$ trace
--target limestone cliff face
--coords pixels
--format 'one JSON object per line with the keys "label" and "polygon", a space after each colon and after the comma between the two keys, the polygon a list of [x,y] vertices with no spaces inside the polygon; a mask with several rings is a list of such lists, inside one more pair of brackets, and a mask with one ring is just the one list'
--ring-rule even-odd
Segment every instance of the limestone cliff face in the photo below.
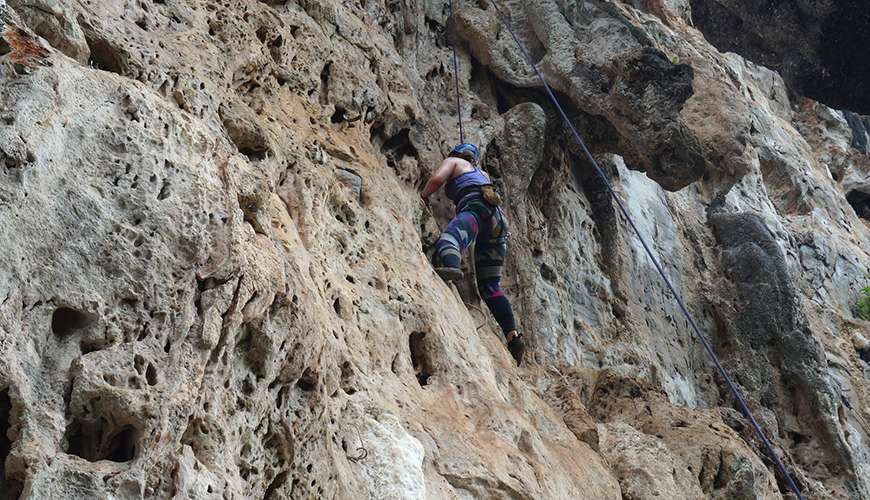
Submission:
{"label": "limestone cliff face", "polygon": [[[447,1],[0,0],[0,323],[0,498],[648,499],[655,498],[777,499],[789,496],[634,237],[560,123],[536,79],[485,2],[459,2],[451,19]],[[585,137],[809,498],[870,499],[870,326],[852,308],[870,279],[870,172],[867,119],[800,97],[776,72],[715,48],[693,24],[688,0],[583,1],[505,0],[501,3]],[[452,211],[441,197],[430,212],[421,205],[416,191],[457,138],[449,44],[459,46],[462,118],[507,200],[512,233],[506,285],[530,347],[527,365],[516,369],[471,283],[447,286],[430,270],[426,253]]]}

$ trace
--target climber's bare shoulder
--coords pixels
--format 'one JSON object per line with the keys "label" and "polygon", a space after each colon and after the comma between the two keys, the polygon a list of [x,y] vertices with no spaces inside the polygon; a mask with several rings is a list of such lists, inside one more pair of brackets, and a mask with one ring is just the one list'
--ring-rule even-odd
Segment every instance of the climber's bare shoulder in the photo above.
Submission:
{"label": "climber's bare shoulder", "polygon": [[451,179],[463,174],[475,170],[471,163],[464,159],[460,158],[451,157],[446,159],[445,158],[445,163],[449,163],[451,166],[451,173],[450,177]]}

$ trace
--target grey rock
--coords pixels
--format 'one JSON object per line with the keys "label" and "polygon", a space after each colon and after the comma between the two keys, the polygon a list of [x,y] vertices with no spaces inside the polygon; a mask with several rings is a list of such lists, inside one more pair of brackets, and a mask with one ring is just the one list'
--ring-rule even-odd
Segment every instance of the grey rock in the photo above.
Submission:
{"label": "grey rock", "polygon": [[338,182],[349,188],[357,200],[361,199],[362,193],[362,188],[363,184],[362,179],[359,175],[352,171],[341,168],[337,168],[336,171],[336,175]]}
{"label": "grey rock", "polygon": [[843,114],[852,130],[852,146],[864,153],[868,153],[868,130],[864,121],[861,117],[850,111],[844,111]]}

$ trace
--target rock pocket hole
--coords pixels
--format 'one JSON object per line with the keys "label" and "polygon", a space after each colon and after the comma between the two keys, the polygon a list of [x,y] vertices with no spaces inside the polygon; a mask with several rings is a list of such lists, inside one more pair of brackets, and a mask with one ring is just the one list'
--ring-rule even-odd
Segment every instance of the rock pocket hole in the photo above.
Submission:
{"label": "rock pocket hole", "polygon": [[269,150],[263,145],[255,144],[250,146],[243,146],[238,148],[239,153],[247,157],[252,161],[257,160],[262,160],[266,158]]}
{"label": "rock pocket hole", "polygon": [[279,493],[282,488],[286,484],[289,473],[285,471],[278,474],[271,482],[267,488],[264,494],[264,500],[269,500],[281,498],[285,498],[283,494]]}
{"label": "rock pocket hole", "polygon": [[430,377],[434,372],[428,347],[425,342],[426,332],[413,332],[409,337],[409,346],[412,364],[415,374],[420,386],[426,386]]}
{"label": "rock pocket hole", "polygon": [[89,63],[94,68],[119,74],[122,74],[122,67],[121,58],[117,49],[111,45],[104,39],[86,36],[86,41],[91,53]]}
{"label": "rock pocket hole", "polygon": [[93,322],[93,317],[80,311],[66,307],[60,307],[53,312],[51,327],[53,333],[59,336],[65,336],[71,334],[88,326]]}
{"label": "rock pocket hole", "polygon": [[336,107],[335,111],[332,115],[330,119],[331,123],[336,124],[344,122],[347,118],[347,114],[345,110],[339,107]]}
{"label": "rock pocket hole", "polygon": [[137,373],[141,375],[143,373],[143,369],[146,363],[145,358],[140,355],[135,355],[134,358],[134,367]]}
{"label": "rock pocket hole", "polygon": [[131,460],[135,457],[136,441],[136,430],[131,426],[126,426],[110,438],[107,450],[108,450],[107,459],[114,462],[126,462]]}
{"label": "rock pocket hole", "polygon": [[386,140],[382,147],[382,151],[387,158],[389,164],[393,167],[397,166],[404,157],[418,157],[418,152],[416,148],[413,144],[410,137],[410,129],[405,128],[395,135]]}
{"label": "rock pocket hole", "polygon": [[131,424],[115,428],[104,418],[93,419],[83,418],[75,418],[67,430],[67,453],[71,454],[92,462],[107,460],[120,463],[132,461],[136,454],[138,432]]}
{"label": "rock pocket hole", "polygon": [[355,372],[352,365],[349,361],[345,361],[341,367],[341,377],[340,388],[348,395],[354,395],[357,391],[354,385]]}
{"label": "rock pocket hole", "polygon": [[847,200],[854,210],[857,215],[865,220],[870,221],[870,194],[855,190],[854,190],[847,194]]}
{"label": "rock pocket hole", "polygon": [[331,61],[325,64],[321,72],[320,77],[321,82],[319,100],[320,104],[324,106],[328,104],[328,99],[330,79],[330,74],[332,63]]}
{"label": "rock pocket hole", "polygon": [[147,383],[151,386],[155,386],[158,382],[157,371],[153,364],[149,363],[145,374]]}
{"label": "rock pocket hole", "polygon": [[249,120],[241,120],[234,115],[229,115],[221,114],[221,119],[228,137],[237,148],[240,154],[244,155],[251,161],[256,161],[265,159],[272,152],[268,144],[268,140],[263,131],[258,125]]}
{"label": "rock pocket hole", "polygon": [[393,359],[391,363],[391,370],[393,374],[398,375],[399,373],[400,362],[399,361],[400,357],[397,353],[393,358]]}
{"label": "rock pocket hole", "polygon": [[310,392],[315,390],[317,386],[317,374],[313,372],[310,368],[306,368],[300,378],[297,382],[297,386],[304,392]]}

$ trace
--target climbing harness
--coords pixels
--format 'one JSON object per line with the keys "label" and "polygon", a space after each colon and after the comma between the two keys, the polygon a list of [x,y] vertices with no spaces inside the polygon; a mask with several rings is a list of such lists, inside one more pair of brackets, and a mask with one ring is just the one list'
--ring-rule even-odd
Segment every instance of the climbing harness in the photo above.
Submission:
{"label": "climbing harness", "polygon": [[684,302],[658,261],[605,174],[587,147],[581,136],[572,123],[549,85],[526,48],[519,39],[507,18],[494,0],[489,0],[497,15],[540,80],[548,96],[575,140],[580,147],[602,181],[624,217],[641,243],[647,255],[676,301],[696,337],[698,338],[715,367],[723,378],[738,403],[743,414],[750,422],[755,433],[763,444],[769,456],[773,461],[789,488],[799,500],[805,500],[797,486],[743,398],[739,390],[717,357],[709,341],[703,334]]}
{"label": "climbing harness", "polygon": [[[459,128],[460,139],[460,143],[465,143],[462,119],[461,99],[459,81],[459,68],[455,44],[451,44],[454,70],[454,79],[456,94],[457,115]],[[449,17],[452,18],[453,14],[453,0],[449,0]]]}

